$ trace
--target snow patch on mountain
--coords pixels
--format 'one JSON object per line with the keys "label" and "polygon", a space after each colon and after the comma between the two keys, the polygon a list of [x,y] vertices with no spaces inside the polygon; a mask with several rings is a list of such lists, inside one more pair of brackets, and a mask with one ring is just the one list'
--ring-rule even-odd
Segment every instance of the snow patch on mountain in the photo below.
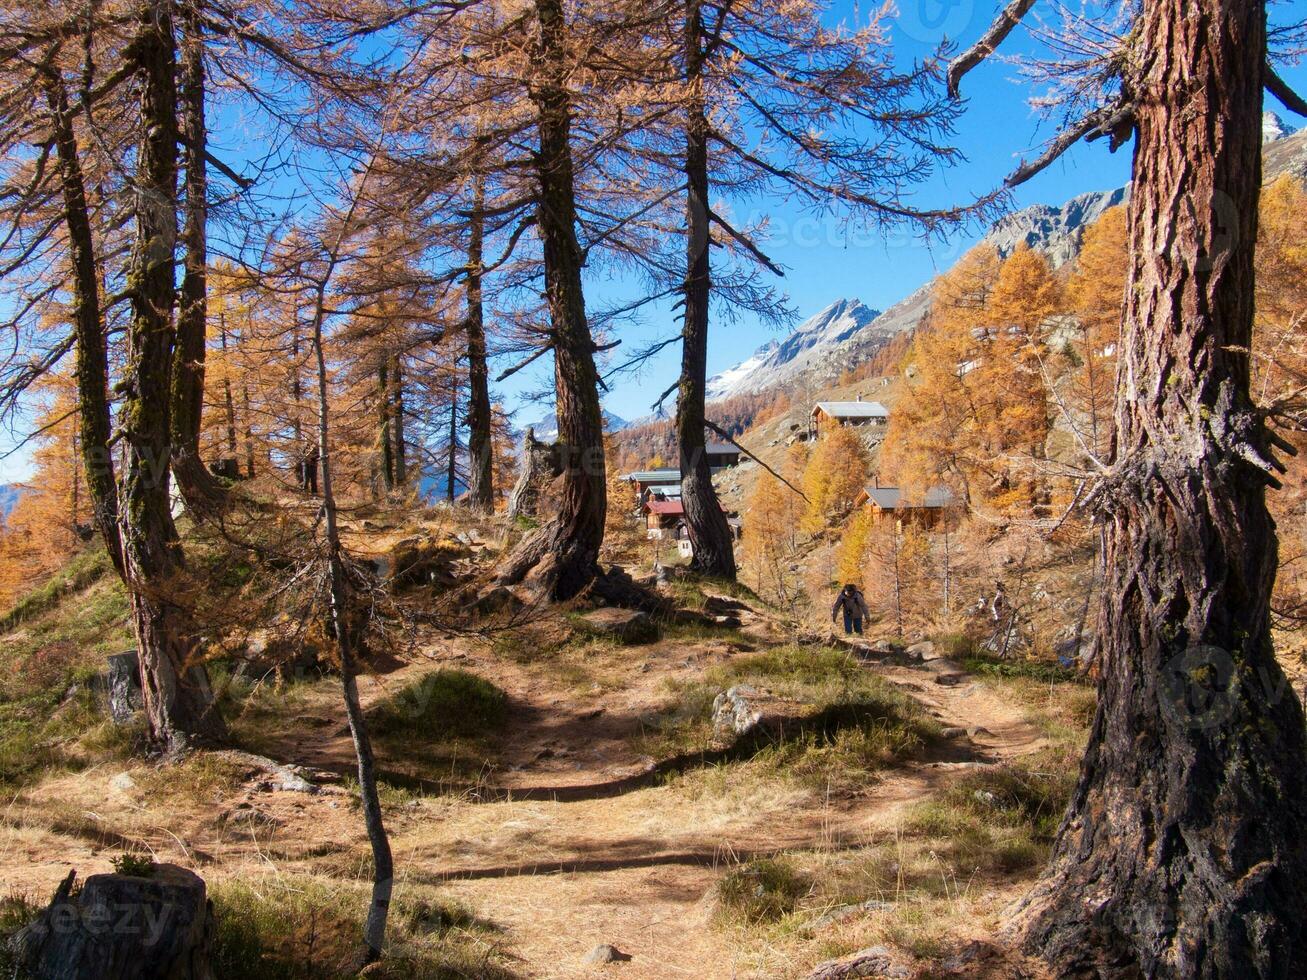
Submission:
{"label": "snow patch on mountain", "polygon": [[709,401],[762,390],[784,383],[803,373],[819,367],[830,351],[865,329],[879,314],[856,299],[840,299],[807,320],[781,342],[772,341],[762,346],[744,361],[708,380],[706,392]]}
{"label": "snow patch on mountain", "polygon": [[[516,427],[520,433],[524,433],[528,428],[532,429],[535,437],[539,442],[551,443],[557,440],[559,433],[556,413],[552,412],[538,420],[520,425]],[[606,432],[616,432],[629,426],[630,422],[604,409],[602,413],[604,428]]]}

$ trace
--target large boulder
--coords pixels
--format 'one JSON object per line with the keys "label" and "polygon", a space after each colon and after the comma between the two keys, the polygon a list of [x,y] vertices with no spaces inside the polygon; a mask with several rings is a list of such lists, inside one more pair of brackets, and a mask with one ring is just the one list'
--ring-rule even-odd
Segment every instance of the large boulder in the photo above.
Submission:
{"label": "large boulder", "polygon": [[657,624],[648,613],[637,610],[617,608],[602,608],[586,614],[581,617],[583,628],[596,635],[613,639],[624,645],[638,645],[656,642],[660,637],[660,631]]}
{"label": "large boulder", "polygon": [[41,916],[18,932],[11,941],[18,962],[25,975],[44,980],[213,980],[208,950],[213,932],[213,916],[204,881],[192,872],[172,864],[150,864],[147,875],[103,874],[89,876],[79,894],[71,894],[75,872],[70,872]]}

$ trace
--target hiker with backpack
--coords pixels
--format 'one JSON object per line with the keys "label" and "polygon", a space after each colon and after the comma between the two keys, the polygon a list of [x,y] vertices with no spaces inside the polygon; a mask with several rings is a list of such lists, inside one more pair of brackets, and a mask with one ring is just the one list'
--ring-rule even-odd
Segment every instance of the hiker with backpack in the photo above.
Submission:
{"label": "hiker with backpack", "polygon": [[869,608],[862,593],[853,582],[845,585],[838,595],[831,611],[831,621],[835,622],[838,614],[842,609],[845,634],[863,634],[863,621],[869,617]]}

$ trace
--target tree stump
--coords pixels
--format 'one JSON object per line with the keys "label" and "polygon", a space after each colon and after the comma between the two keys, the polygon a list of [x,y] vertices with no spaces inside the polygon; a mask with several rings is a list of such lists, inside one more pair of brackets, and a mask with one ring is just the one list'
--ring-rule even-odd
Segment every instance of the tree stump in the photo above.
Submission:
{"label": "tree stump", "polygon": [[38,980],[81,980],[88,977],[113,980],[214,980],[209,960],[209,946],[213,932],[213,918],[204,881],[189,870],[170,864],[153,865],[148,878],[116,873],[89,876],[79,894],[71,894],[76,872],[70,872],[41,916],[14,935],[13,947],[23,971]]}
{"label": "tree stump", "polygon": [[555,445],[536,440],[532,427],[525,432],[521,457],[521,468],[519,478],[510,495],[508,506],[508,517],[524,516],[538,517],[542,493],[564,471]]}
{"label": "tree stump", "polygon": [[130,722],[134,715],[145,707],[141,686],[138,654],[136,650],[130,650],[123,653],[112,655],[107,658],[108,668],[106,688],[110,715],[114,723],[122,725]]}

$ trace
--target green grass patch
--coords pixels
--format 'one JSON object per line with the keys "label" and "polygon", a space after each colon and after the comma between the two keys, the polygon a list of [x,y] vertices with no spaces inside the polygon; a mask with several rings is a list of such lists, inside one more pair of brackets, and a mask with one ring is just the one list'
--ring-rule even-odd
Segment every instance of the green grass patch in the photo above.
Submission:
{"label": "green grass patch", "polygon": [[[847,651],[824,647],[787,646],[732,659],[707,671],[703,680],[671,685],[671,698],[650,721],[641,739],[643,751],[658,758],[703,754],[720,760],[727,771],[747,767],[759,778],[796,780],[816,790],[853,789],[875,778],[875,772],[921,751],[939,732],[939,726],[916,701],[859,664]],[[724,755],[712,729],[712,705],[717,694],[739,684],[750,686],[796,702],[803,715],[781,733],[764,732],[738,743]]]}
{"label": "green grass patch", "polygon": [[503,691],[480,676],[458,669],[440,669],[416,679],[372,709],[369,719],[373,731],[380,739],[392,736],[444,737],[484,737],[495,733],[501,726],[507,713],[508,699]]}
{"label": "green grass patch", "polygon": [[[460,793],[482,783],[498,756],[497,739],[509,713],[508,697],[502,690],[478,675],[455,669],[439,669],[416,679],[371,709],[368,720],[383,768],[399,775],[413,775],[437,786],[441,792]],[[408,801],[407,791],[397,787],[390,802],[394,806]]]}
{"label": "green grass patch", "polygon": [[1046,683],[1070,683],[1088,686],[1093,683],[1075,670],[1053,662],[1023,659],[1002,659],[972,655],[963,659],[963,665],[967,671],[985,677],[1008,679],[1023,678]]}
{"label": "green grass patch", "polygon": [[15,602],[13,606],[0,617],[0,633],[8,633],[19,625],[51,610],[61,603],[67,596],[85,589],[102,578],[112,574],[113,569],[107,553],[101,545],[78,553],[44,583]]}
{"label": "green grass patch", "polygon": [[718,883],[718,921],[741,922],[749,925],[776,922],[795,911],[801,902],[813,889],[809,879],[798,871],[793,862],[779,858],[762,858],[734,867]]}
{"label": "green grass patch", "polygon": [[8,633],[0,649],[0,785],[24,782],[42,770],[80,764],[96,739],[83,736],[102,732],[103,714],[89,682],[106,668],[106,655],[130,648],[132,639],[126,594],[101,547],[79,553],[39,588],[23,598],[0,619],[0,632]]}

